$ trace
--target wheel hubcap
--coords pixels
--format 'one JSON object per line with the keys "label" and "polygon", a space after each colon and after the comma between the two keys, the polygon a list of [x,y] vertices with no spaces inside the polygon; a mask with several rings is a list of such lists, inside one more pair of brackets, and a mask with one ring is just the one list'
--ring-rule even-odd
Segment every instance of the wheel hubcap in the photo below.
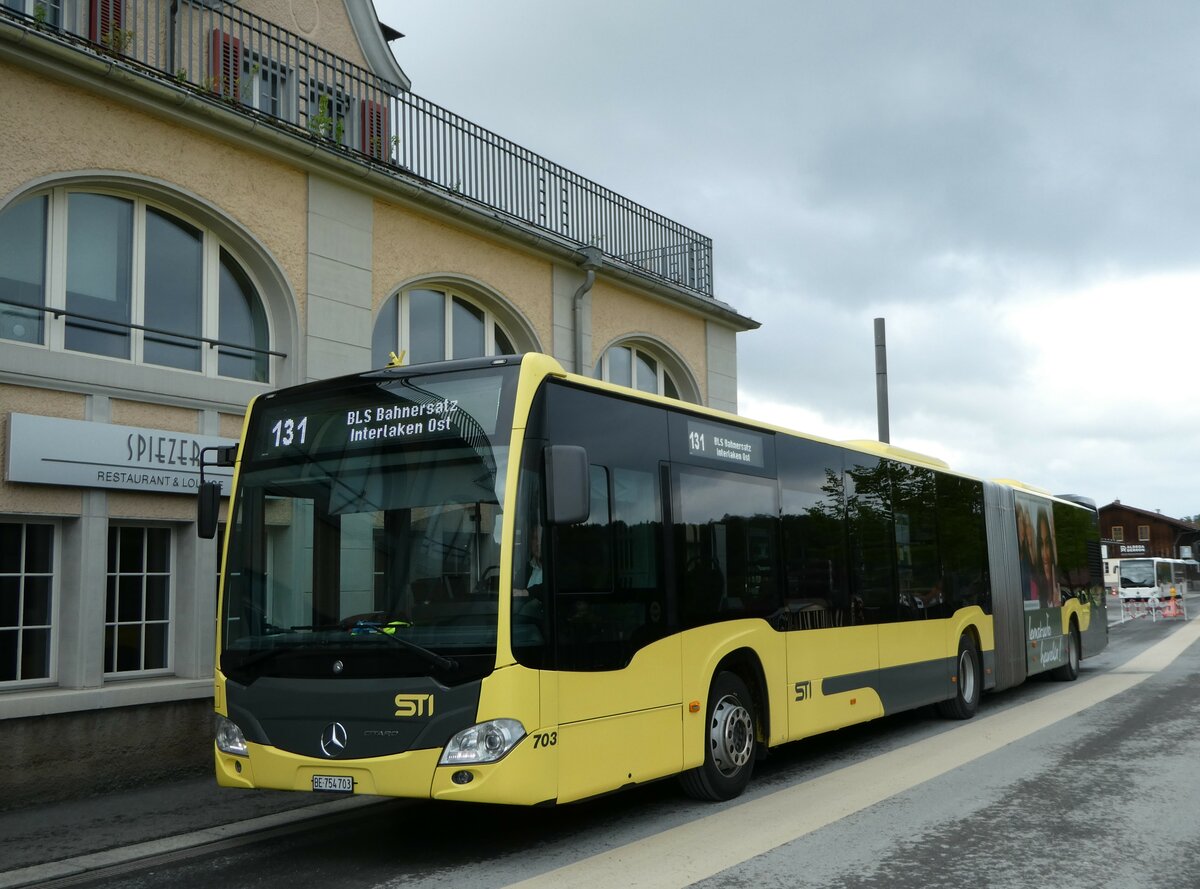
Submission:
{"label": "wheel hubcap", "polygon": [[731,776],[737,773],[749,760],[753,752],[754,740],[753,722],[749,712],[736,697],[728,695],[719,700],[714,708],[710,731],[710,745],[714,763],[723,776]]}
{"label": "wheel hubcap", "polygon": [[959,670],[959,680],[960,692],[964,701],[969,702],[974,701],[976,692],[976,674],[973,659],[969,651],[963,651],[960,657]]}

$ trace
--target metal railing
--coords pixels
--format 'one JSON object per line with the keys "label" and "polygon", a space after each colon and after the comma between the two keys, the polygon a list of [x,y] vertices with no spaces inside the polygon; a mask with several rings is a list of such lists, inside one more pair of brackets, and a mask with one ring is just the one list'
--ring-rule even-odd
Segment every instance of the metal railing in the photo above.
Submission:
{"label": "metal railing", "polygon": [[[81,322],[76,326],[103,333],[120,333],[134,330],[149,334],[154,341],[168,345],[204,344],[212,348],[218,348],[235,357],[270,356],[286,359],[287,353],[220,339],[182,332],[74,311],[59,307],[42,305],[32,305],[0,297],[0,317],[18,318],[23,316],[32,319],[39,313],[50,314],[55,320],[63,316],[70,321]],[[40,325],[37,336],[23,341],[43,343]],[[0,339],[19,339],[1,330]]]}
{"label": "metal railing", "polygon": [[22,15],[0,5],[0,14],[14,15],[39,28],[55,30],[86,42],[94,50],[107,53],[249,114],[264,115],[283,126],[369,162],[419,178],[427,184],[583,246],[595,246],[617,263],[703,296],[712,297],[712,240],[400,87],[263,18],[217,0],[88,0],[66,5],[59,0],[31,0],[36,15]]}

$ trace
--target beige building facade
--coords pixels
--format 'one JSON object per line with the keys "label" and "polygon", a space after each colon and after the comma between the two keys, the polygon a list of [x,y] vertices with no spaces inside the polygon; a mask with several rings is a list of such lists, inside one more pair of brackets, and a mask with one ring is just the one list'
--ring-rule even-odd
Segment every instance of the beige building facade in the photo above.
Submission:
{"label": "beige building facade", "polygon": [[719,408],[736,410],[736,334],[758,326],[712,293],[711,242],[690,230],[418,97],[388,46],[398,36],[360,0],[246,0],[238,6],[161,0],[0,0],[0,77],[9,120],[0,145],[0,723],[69,714],[91,715],[211,698],[217,554],[215,543],[196,538],[194,490],[200,448],[236,441],[248,400],[277,387],[369,369],[396,352],[409,362],[537,350],[553,354],[568,368]]}

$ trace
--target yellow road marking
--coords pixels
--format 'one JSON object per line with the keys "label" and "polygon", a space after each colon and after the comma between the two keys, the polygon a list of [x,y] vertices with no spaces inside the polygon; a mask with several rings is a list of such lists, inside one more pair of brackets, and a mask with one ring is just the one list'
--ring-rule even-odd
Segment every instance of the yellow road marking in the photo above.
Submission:
{"label": "yellow road marking", "polygon": [[685,887],[794,840],[1013,743],[1133,687],[1167,666],[1200,636],[1200,621],[1194,621],[1110,672],[988,717],[973,720],[949,731],[828,774],[511,885],[523,888],[617,885],[625,887]]}

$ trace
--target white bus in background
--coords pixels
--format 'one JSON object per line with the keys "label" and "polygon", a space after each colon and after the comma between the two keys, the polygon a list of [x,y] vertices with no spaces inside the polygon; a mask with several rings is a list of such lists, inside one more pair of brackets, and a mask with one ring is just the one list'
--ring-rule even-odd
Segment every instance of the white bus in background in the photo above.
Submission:
{"label": "white bus in background", "polygon": [[1161,600],[1169,598],[1173,595],[1182,596],[1190,592],[1200,592],[1200,564],[1194,560],[1155,558],[1129,558],[1118,561],[1118,595],[1125,599],[1144,599],[1157,598]]}

